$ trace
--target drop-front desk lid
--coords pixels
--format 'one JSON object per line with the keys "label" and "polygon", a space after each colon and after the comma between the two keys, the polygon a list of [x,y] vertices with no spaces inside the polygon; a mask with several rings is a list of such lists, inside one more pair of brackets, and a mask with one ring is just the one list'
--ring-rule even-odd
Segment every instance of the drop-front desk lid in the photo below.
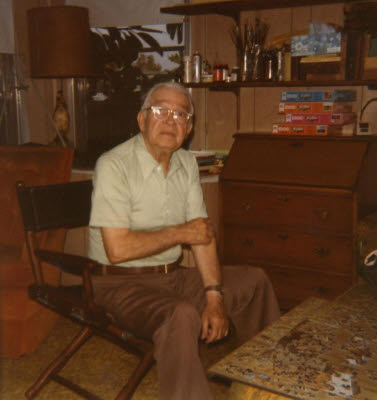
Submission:
{"label": "drop-front desk lid", "polygon": [[315,186],[351,189],[357,185],[361,171],[367,169],[366,174],[376,176],[375,185],[377,185],[377,171],[376,136],[329,137],[301,136],[278,136],[270,134],[236,134],[233,145],[220,177],[221,180],[253,181],[251,182]]}

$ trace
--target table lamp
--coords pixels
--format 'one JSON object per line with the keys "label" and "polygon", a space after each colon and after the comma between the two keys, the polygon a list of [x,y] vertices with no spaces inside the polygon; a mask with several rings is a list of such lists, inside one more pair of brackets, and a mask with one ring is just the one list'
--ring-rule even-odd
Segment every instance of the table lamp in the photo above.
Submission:
{"label": "table lamp", "polygon": [[62,79],[67,78],[76,78],[93,77],[97,75],[95,70],[92,49],[92,43],[90,34],[88,9],[84,7],[70,6],[53,6],[47,7],[31,8],[27,12],[29,35],[31,78],[40,78],[61,79],[61,86],[57,93],[56,107],[53,116],[57,136],[54,142],[60,142],[64,147],[69,143],[66,135],[69,128],[69,114],[63,94]]}

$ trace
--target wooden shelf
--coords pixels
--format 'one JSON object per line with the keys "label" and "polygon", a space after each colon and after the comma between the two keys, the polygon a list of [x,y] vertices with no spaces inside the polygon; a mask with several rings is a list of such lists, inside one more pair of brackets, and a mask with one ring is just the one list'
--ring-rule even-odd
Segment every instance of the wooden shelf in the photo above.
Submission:
{"label": "wooden shelf", "polygon": [[338,3],[347,3],[352,1],[350,0],[266,0],[236,0],[232,1],[222,1],[206,3],[184,4],[180,4],[171,6],[161,7],[160,10],[163,13],[191,16],[195,15],[216,14],[231,16],[235,18],[239,13],[243,11],[258,10],[280,8],[300,7],[305,6],[322,5]]}
{"label": "wooden shelf", "polygon": [[184,86],[194,88],[206,88],[214,90],[235,90],[239,88],[268,87],[302,87],[325,86],[362,86],[377,87],[377,79],[373,80],[341,80],[307,81],[259,81],[237,82],[214,82],[192,83],[185,83]]}

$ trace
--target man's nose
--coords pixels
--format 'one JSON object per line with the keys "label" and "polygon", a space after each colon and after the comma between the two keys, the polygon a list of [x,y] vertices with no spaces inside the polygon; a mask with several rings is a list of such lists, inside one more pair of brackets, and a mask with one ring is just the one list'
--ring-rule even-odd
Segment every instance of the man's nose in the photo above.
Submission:
{"label": "man's nose", "polygon": [[175,123],[174,114],[172,110],[169,110],[168,116],[167,117],[166,122],[173,123]]}

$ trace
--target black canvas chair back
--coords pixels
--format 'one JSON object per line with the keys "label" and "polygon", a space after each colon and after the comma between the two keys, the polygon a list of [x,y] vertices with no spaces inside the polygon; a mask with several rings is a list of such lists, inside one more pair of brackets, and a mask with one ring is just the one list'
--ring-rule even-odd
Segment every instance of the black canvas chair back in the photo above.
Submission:
{"label": "black canvas chair back", "polygon": [[[51,362],[25,394],[28,399],[33,399],[51,379],[67,387],[87,399],[94,400],[100,400],[100,398],[86,389],[60,375],[59,372],[90,337],[95,334],[103,337],[120,346],[125,350],[141,355],[141,360],[126,384],[114,400],[126,400],[131,398],[137,386],[153,364],[153,348],[152,343],[138,338],[114,325],[112,317],[94,302],[91,278],[91,271],[94,267],[98,267],[98,263],[86,257],[57,252],[41,248],[40,241],[41,234],[50,230],[61,229],[68,229],[88,226],[90,213],[92,186],[92,182],[89,180],[62,184],[39,186],[25,186],[23,182],[17,182],[17,190],[31,265],[35,279],[34,283],[29,287],[29,297],[46,307],[80,324],[82,328],[66,349]],[[72,286],[54,286],[45,282],[43,274],[43,263],[57,267],[62,271],[80,276],[83,284]]]}

